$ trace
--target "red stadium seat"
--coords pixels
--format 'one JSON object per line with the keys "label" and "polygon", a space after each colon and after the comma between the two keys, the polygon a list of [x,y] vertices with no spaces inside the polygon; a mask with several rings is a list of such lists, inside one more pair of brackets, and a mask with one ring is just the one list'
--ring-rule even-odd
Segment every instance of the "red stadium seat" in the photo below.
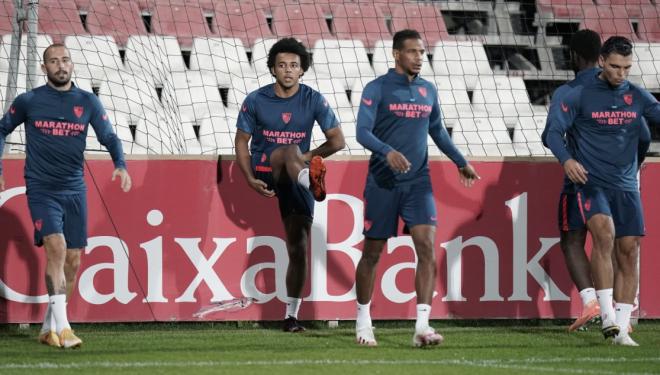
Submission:
{"label": "red stadium seat", "polygon": [[197,4],[189,2],[178,4],[168,4],[158,3],[151,9],[152,19],[152,29],[153,33],[161,35],[172,35],[177,37],[182,48],[191,48],[193,37],[205,37],[212,34],[208,28],[205,18],[203,9]]}
{"label": "red stadium seat", "polygon": [[538,8],[541,18],[556,18],[560,19],[571,18],[583,18],[583,11],[582,6],[592,6],[593,2],[590,0],[539,0],[537,3]]}
{"label": "red stadium seat", "polygon": [[264,7],[251,2],[229,0],[225,2],[215,2],[213,10],[215,14],[214,20],[215,28],[214,33],[219,33],[221,37],[232,37],[241,39],[244,45],[251,45],[258,39],[275,37],[269,27]]}
{"label": "red stadium seat", "polygon": [[404,29],[415,29],[420,32],[427,46],[434,46],[437,41],[441,39],[447,39],[449,36],[443,17],[438,8],[431,4],[427,4],[406,3],[404,4],[391,4],[389,8],[392,21],[392,33]]}
{"label": "red stadium seat", "polygon": [[129,35],[146,35],[147,31],[141,16],[141,12],[137,3],[117,0],[113,1],[93,0],[89,2],[89,9],[87,17],[87,27],[90,33],[94,35],[109,35],[113,37],[119,46],[125,46]]}
{"label": "red stadium seat", "polygon": [[76,3],[72,0],[40,0],[39,5],[39,33],[49,34],[52,37],[54,42],[59,43],[63,42],[65,36],[70,35],[75,35],[86,34],[80,16]]}
{"label": "red stadium seat", "polygon": [[614,35],[624,36],[634,41],[639,39],[635,34],[626,11],[625,7],[621,6],[611,7],[613,6],[584,6],[584,20],[581,27],[593,30],[600,33],[602,39],[605,40]]}
{"label": "red stadium seat", "polygon": [[639,33],[642,39],[651,42],[660,42],[660,5],[653,6],[652,4],[647,6],[642,6],[642,15],[639,19]]}
{"label": "red stadium seat", "polygon": [[273,31],[279,38],[292,36],[300,40],[310,49],[318,39],[322,39],[333,38],[326,22],[325,17],[321,8],[313,4],[285,4],[272,8],[273,22]]}
{"label": "red stadium seat", "polygon": [[8,34],[12,32],[12,19],[14,15],[14,11],[13,2],[4,1],[0,3],[0,34]]}
{"label": "red stadium seat", "polygon": [[332,20],[334,27],[334,31],[338,39],[357,39],[362,41],[366,48],[372,48],[377,40],[390,40],[392,36],[387,27],[383,14],[371,3],[340,3],[331,7],[332,13]]}

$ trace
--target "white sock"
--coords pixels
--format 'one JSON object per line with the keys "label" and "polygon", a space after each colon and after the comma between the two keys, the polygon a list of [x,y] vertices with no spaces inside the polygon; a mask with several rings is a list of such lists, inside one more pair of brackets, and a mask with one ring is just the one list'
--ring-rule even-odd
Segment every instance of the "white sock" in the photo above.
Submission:
{"label": "white sock", "polygon": [[54,315],[52,311],[50,303],[48,303],[44,318],[44,319],[40,333],[42,334],[48,332],[52,330],[55,330],[56,324]]}
{"label": "white sock", "polygon": [[613,291],[612,287],[607,289],[597,290],[596,291],[597,298],[600,306],[601,312],[601,317],[603,324],[615,321],[615,316],[614,309],[612,304],[613,300]]}
{"label": "white sock", "polygon": [[64,294],[55,295],[49,296],[49,301],[52,315],[54,316],[56,331],[58,335],[62,332],[62,330],[67,328],[71,328],[68,321],[67,317],[66,308],[66,295]]}
{"label": "white sock", "polygon": [[309,189],[310,185],[309,176],[309,168],[305,168],[301,169],[298,175],[298,183],[304,187],[308,189]]}
{"label": "white sock", "polygon": [[372,327],[372,322],[370,314],[370,302],[361,305],[358,301],[357,307],[356,329],[368,327]]}
{"label": "white sock", "polygon": [[431,306],[427,304],[417,304],[417,318],[415,328],[417,332],[422,331],[429,327],[429,318],[431,310]]}
{"label": "white sock", "polygon": [[597,300],[596,292],[595,289],[590,287],[591,288],[586,288],[581,290],[579,293],[582,300],[583,306],[588,304],[593,301]]}
{"label": "white sock", "polygon": [[303,299],[299,298],[288,297],[288,299],[286,305],[286,312],[285,319],[289,317],[292,317],[297,319],[298,313],[302,300]]}
{"label": "white sock", "polygon": [[619,326],[621,335],[628,335],[628,327],[630,323],[630,319],[633,306],[632,304],[620,303],[616,303],[615,308],[616,319],[615,322]]}

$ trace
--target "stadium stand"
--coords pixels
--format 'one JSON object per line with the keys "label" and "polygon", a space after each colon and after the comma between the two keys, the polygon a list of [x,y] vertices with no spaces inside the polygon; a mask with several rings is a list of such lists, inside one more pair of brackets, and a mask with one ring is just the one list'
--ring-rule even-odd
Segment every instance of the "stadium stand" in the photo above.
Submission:
{"label": "stadium stand", "polygon": [[[635,61],[629,79],[657,94],[660,90],[660,4],[650,0],[540,0],[533,2],[436,1],[430,2],[368,0],[364,1],[325,0],[321,1],[267,0],[249,1],[227,0],[108,0],[40,0],[38,52],[52,42],[65,42],[76,65],[75,82],[81,87],[96,92],[106,107],[127,150],[134,153],[233,153],[234,125],[241,103],[249,92],[274,81],[266,65],[268,48],[280,37],[293,36],[304,42],[312,53],[314,64],[301,81],[321,91],[337,113],[347,138],[345,154],[363,155],[367,152],[355,141],[355,119],[364,85],[394,65],[391,49],[393,33],[403,28],[416,28],[422,33],[427,51],[421,75],[436,84],[444,120],[457,144],[469,155],[500,156],[549,155],[539,140],[552,90],[574,75],[568,67],[566,44],[570,33],[580,28],[592,28],[606,36],[624,35],[635,41]],[[0,3],[0,105],[5,103],[13,8],[13,0]],[[21,132],[12,135],[10,150],[20,151],[23,141]],[[19,68],[18,93],[26,91],[24,61]],[[323,134],[315,131],[313,143],[322,143]],[[90,138],[88,148],[95,151],[101,146]],[[27,55],[24,37],[20,56]],[[428,148],[432,155],[439,153],[435,147]]]}

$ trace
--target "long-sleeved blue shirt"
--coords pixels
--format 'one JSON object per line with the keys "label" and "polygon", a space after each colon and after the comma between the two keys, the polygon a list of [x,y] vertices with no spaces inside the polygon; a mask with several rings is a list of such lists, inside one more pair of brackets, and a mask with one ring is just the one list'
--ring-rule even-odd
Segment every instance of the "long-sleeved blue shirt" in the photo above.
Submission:
{"label": "long-sleeved blue shirt", "polygon": [[67,91],[58,91],[47,84],[18,96],[0,121],[0,153],[3,149],[6,137],[20,124],[25,123],[26,139],[26,160],[24,174],[28,192],[37,191],[53,192],[66,194],[77,193],[86,190],[83,175],[84,154],[88,125],[92,125],[100,143],[108,149],[116,168],[126,168],[121,142],[115,134],[101,103],[95,95],[73,86]]}
{"label": "long-sleeved blue shirt", "polygon": [[[644,131],[643,116],[655,123],[660,122],[660,103],[648,92],[626,81],[617,87],[611,86],[607,81],[597,78],[583,85],[572,88],[562,98],[557,106],[552,107],[548,119],[548,128],[545,142],[562,164],[572,158],[581,163],[588,172],[588,184],[628,191],[637,191],[637,169],[638,151],[641,135]],[[574,144],[569,148],[563,138],[570,130]]]}
{"label": "long-sleeved blue shirt", "polygon": [[270,171],[269,155],[276,148],[283,145],[296,144],[303,153],[309,151],[312,137],[312,131],[315,121],[319,124],[323,132],[338,126],[339,122],[328,103],[320,93],[306,85],[300,83],[299,90],[293,96],[286,98],[278,97],[275,93],[273,84],[269,84],[254,91],[247,96],[240,110],[236,125],[238,129],[252,135],[250,150],[253,169],[264,171]]}
{"label": "long-sleeved blue shirt", "polygon": [[[442,123],[440,107],[435,86],[417,75],[411,82],[407,76],[390,69],[388,73],[368,83],[364,88],[358,113],[356,133],[358,142],[372,152],[369,164],[369,174],[374,177],[377,183],[382,186],[390,186],[414,181],[419,177],[429,173],[428,160],[427,139],[429,134],[438,147],[459,167],[467,166],[467,161],[455,146]],[[409,173],[396,173],[388,165],[386,156],[392,149],[402,153],[411,164]]]}

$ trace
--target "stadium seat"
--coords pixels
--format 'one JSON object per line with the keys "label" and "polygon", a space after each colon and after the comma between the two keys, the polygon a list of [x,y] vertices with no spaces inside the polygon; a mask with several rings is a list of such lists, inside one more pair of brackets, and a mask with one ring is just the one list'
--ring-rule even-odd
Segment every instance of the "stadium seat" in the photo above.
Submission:
{"label": "stadium seat", "polygon": [[655,6],[651,5],[643,5],[642,7],[640,20],[639,27],[639,32],[643,39],[649,42],[660,43],[660,6],[657,2]]}
{"label": "stadium seat", "polygon": [[655,91],[660,89],[660,44],[648,43],[635,43],[633,50],[634,59],[633,64],[630,70],[629,79],[632,82],[641,86],[649,90]]}
{"label": "stadium seat", "polygon": [[513,138],[513,145],[517,155],[522,156],[528,155],[535,156],[550,156],[552,152],[543,146],[541,136],[545,123],[546,116],[534,116],[532,117],[526,116],[519,117],[514,129]]}
{"label": "stadium seat", "polygon": [[74,62],[76,74],[81,77],[91,78],[96,85],[105,77],[109,74],[123,70],[123,66],[116,43],[111,36],[98,36],[70,35],[65,38],[64,43],[70,51],[72,60]]}
{"label": "stadium seat", "polygon": [[525,86],[523,79],[520,77],[509,77],[501,75],[495,75],[493,76],[479,76],[477,87],[475,88],[472,100],[473,108],[477,111],[482,111],[487,113],[489,117],[497,117],[504,118],[505,122],[512,128],[515,124],[519,116],[531,116],[533,115],[530,101]]}
{"label": "stadium seat", "polygon": [[314,69],[317,77],[322,78],[327,78],[340,79],[344,80],[344,87],[352,87],[356,80],[360,80],[365,84],[376,77],[369,61],[366,50],[360,40],[347,40],[323,39],[316,42],[313,49]]}
{"label": "stadium seat", "polygon": [[87,30],[94,35],[111,35],[119,46],[125,46],[130,35],[146,35],[147,31],[141,16],[141,12],[137,3],[130,1],[112,0],[108,1],[96,0],[89,1],[89,7],[87,17]]}
{"label": "stadium seat", "polygon": [[447,39],[449,36],[443,17],[438,8],[434,4],[408,2],[404,4],[398,3],[389,3],[387,8],[391,17],[392,33],[404,29],[414,29],[420,32],[424,41],[426,46],[432,46],[442,39]]}
{"label": "stadium seat", "polygon": [[199,131],[199,139],[203,154],[218,154],[231,155],[235,154],[234,147],[234,140],[236,131],[235,122],[235,117],[224,116],[222,117],[213,117],[206,119],[201,123]]}
{"label": "stadium seat", "polygon": [[253,66],[258,77],[259,76],[266,75],[270,76],[270,72],[267,65],[268,52],[273,45],[277,42],[277,39],[272,38],[270,39],[260,39],[256,41],[252,47],[252,60]]}
{"label": "stadium seat", "polygon": [[151,16],[152,32],[158,35],[165,35],[176,36],[182,49],[191,49],[194,37],[207,37],[211,34],[207,26],[204,11],[197,3],[191,2],[171,3],[156,3],[151,10]]}
{"label": "stadium seat", "polygon": [[135,74],[142,74],[146,80],[151,81],[157,84],[162,84],[172,72],[182,72],[186,70],[182,55],[176,37],[172,36],[138,36],[129,36],[126,47],[125,62],[127,69]]}
{"label": "stadium seat", "polygon": [[[393,41],[390,39],[388,40],[377,41],[374,47],[373,54],[373,67],[377,76],[379,76],[387,73],[388,69],[394,67],[394,59],[392,51]],[[434,74],[431,63],[428,58],[428,49],[424,57],[421,73],[421,76],[432,81],[432,77]]]}
{"label": "stadium seat", "polygon": [[434,74],[444,76],[455,75],[462,76],[466,84],[467,90],[475,90],[480,76],[487,76],[493,74],[485,50],[480,42],[468,41],[440,41],[434,46],[432,63]]}
{"label": "stadium seat", "polygon": [[165,86],[174,88],[174,96],[177,101],[179,111],[184,122],[192,127],[194,125],[200,125],[202,120],[214,116],[224,116],[226,113],[219,89],[215,81],[215,76],[204,75],[201,71],[187,71],[187,72],[172,73],[171,84]]}
{"label": "stadium seat", "polygon": [[308,49],[315,44],[318,39],[328,39],[332,37],[323,12],[320,7],[314,4],[296,4],[286,3],[271,7],[273,20],[272,21],[272,29],[278,38],[287,37],[293,37],[301,41]]}
{"label": "stadium seat", "polygon": [[233,76],[249,78],[256,78],[256,74],[250,65],[246,51],[240,38],[194,38],[193,47],[190,58],[190,68],[193,70],[199,70],[203,73],[208,75],[213,74],[218,84],[222,85],[229,86]]}
{"label": "stadium seat", "polygon": [[[36,43],[37,47],[37,61],[34,62],[35,71],[37,78],[35,88],[46,83],[46,77],[39,66],[41,66],[43,53],[48,46],[52,44],[52,40],[49,35],[38,34]],[[27,65],[26,61],[27,57],[27,38],[21,38],[21,44],[19,52],[19,58],[20,58],[18,75],[17,90],[17,94],[25,92],[27,87]],[[0,45],[0,69],[6,73],[8,73],[9,60],[11,51],[12,34],[2,35],[2,42]],[[4,86],[7,83],[5,79]]]}
{"label": "stadium seat", "polygon": [[261,7],[256,7],[254,2],[244,1],[227,0],[225,1],[214,2],[214,9],[215,15],[214,19],[215,31],[222,37],[237,38],[241,39],[244,45],[248,46],[253,45],[256,40],[261,39],[275,38],[269,27],[266,17],[265,9]]}
{"label": "stadium seat", "polygon": [[475,118],[473,119],[460,119],[452,129],[452,138],[457,147],[472,156],[516,156],[505,126],[501,119]]}
{"label": "stadium seat", "polygon": [[465,83],[462,77],[458,76],[435,76],[435,84],[438,90],[438,96],[445,126],[451,127],[461,118],[472,118],[474,115],[470,100]]}
{"label": "stadium seat", "polygon": [[339,119],[342,124],[354,124],[356,120],[356,115],[347,95],[346,89],[342,80],[331,78],[316,78],[316,86],[310,85],[313,88],[319,91],[324,97]]}
{"label": "stadium seat", "polygon": [[130,114],[128,113],[116,111],[106,108],[106,113],[108,114],[109,120],[113,125],[118,138],[121,140],[124,152],[128,154],[146,154],[147,150],[143,147],[135,144],[130,128]]}
{"label": "stadium seat", "polygon": [[38,29],[40,33],[50,35],[54,42],[61,43],[66,35],[77,35],[86,34],[80,16],[76,3],[72,0],[39,0],[39,18]]}
{"label": "stadium seat", "polygon": [[583,6],[584,14],[584,19],[580,27],[582,29],[590,29],[598,32],[603,40],[615,35],[624,36],[634,41],[638,39],[632,27],[625,6],[620,6],[597,5],[599,6]]}
{"label": "stadium seat", "polygon": [[131,124],[136,124],[139,119],[152,116],[162,108],[153,83],[148,81],[140,75],[136,75],[126,72],[124,73],[117,73],[107,76],[106,80],[102,81],[99,90],[99,97],[105,108],[131,115],[128,119]]}
{"label": "stadium seat", "polygon": [[337,39],[357,39],[362,41],[366,48],[373,48],[377,40],[384,40],[391,39],[392,36],[388,29],[383,14],[376,9],[375,4],[369,3],[350,3],[339,3],[331,6],[332,22],[335,35]]}
{"label": "stadium seat", "polygon": [[0,34],[4,35],[5,34],[12,34],[12,20],[15,14],[13,5],[13,1],[2,1],[0,4]]}
{"label": "stadium seat", "polygon": [[172,146],[182,145],[181,138],[177,133],[177,128],[173,119],[158,112],[153,116],[139,118],[136,124],[135,135],[135,144],[141,146],[146,149],[147,154],[180,154],[181,150]]}

